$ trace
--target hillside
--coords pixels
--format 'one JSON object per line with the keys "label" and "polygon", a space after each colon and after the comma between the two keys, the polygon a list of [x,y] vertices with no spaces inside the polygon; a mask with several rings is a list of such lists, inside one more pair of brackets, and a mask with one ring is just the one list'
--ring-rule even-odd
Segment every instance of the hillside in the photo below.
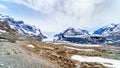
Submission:
{"label": "hillside", "polygon": [[27,36],[28,38],[31,37],[35,39],[36,40],[41,41],[41,40],[46,38],[47,37],[42,34],[40,29],[34,26],[28,25],[26,24],[22,21],[15,21],[12,17],[6,16],[5,16],[1,14],[0,17],[0,29],[8,32],[12,34],[19,34]]}

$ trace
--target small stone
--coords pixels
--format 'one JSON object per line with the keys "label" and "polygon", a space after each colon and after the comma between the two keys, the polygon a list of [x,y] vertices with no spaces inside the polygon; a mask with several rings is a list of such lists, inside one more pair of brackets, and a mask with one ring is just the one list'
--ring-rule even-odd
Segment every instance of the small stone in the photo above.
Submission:
{"label": "small stone", "polygon": [[0,66],[4,66],[4,64],[0,64]]}
{"label": "small stone", "polygon": [[10,55],[10,53],[7,53],[7,55]]}
{"label": "small stone", "polygon": [[16,54],[18,54],[16,50],[15,49],[11,50]]}
{"label": "small stone", "polygon": [[21,54],[22,54],[22,52],[18,52]]}

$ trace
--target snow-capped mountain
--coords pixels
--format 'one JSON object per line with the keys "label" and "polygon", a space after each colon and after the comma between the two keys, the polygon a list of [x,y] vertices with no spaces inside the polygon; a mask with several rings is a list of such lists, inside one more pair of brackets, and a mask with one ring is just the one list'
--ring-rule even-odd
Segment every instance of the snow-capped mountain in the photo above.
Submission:
{"label": "snow-capped mountain", "polygon": [[77,29],[71,27],[62,32],[54,36],[59,36],[64,35],[66,37],[78,37],[82,35],[89,35],[89,32],[87,30]]}
{"label": "snow-capped mountain", "polygon": [[106,41],[111,41],[111,43],[117,45],[115,44],[119,45],[120,44],[119,40],[120,42],[120,24],[109,24],[111,25],[104,26],[104,27],[97,30],[92,34],[96,34],[104,36],[109,40]]}
{"label": "snow-capped mountain", "polygon": [[54,36],[57,37],[57,40],[66,41],[76,43],[83,43],[87,44],[88,43],[95,44],[100,43],[98,44],[103,43],[104,43],[106,39],[105,37],[99,36],[90,35],[88,31],[87,30],[77,29],[73,28],[69,28],[64,31]]}
{"label": "snow-capped mountain", "polygon": [[119,23],[116,27],[116,29],[115,27],[113,31],[109,33],[108,37],[111,38],[112,38],[112,40],[116,41],[120,40],[120,25]]}
{"label": "snow-capped mountain", "polygon": [[112,24],[105,26],[95,31],[94,32],[93,34],[103,35],[107,36],[111,33],[117,30],[120,30],[118,29],[119,25],[118,27],[119,24],[116,24],[112,23]]}
{"label": "snow-capped mountain", "polygon": [[[4,26],[4,29],[11,29],[11,30],[14,30],[14,32],[20,33],[21,34],[38,38],[37,38],[37,40],[41,40],[47,37],[46,37],[41,32],[40,29],[34,26],[30,26],[30,25],[25,24],[23,21],[15,21],[14,19],[8,16],[4,16],[2,14],[0,14],[0,28],[3,29]],[[4,25],[3,25],[4,24]],[[2,26],[3,26],[3,27]]]}
{"label": "snow-capped mountain", "polygon": [[113,38],[113,40],[120,40],[120,24],[109,24],[111,25],[104,26],[104,27],[97,30],[92,34],[97,34],[105,36],[111,38]]}

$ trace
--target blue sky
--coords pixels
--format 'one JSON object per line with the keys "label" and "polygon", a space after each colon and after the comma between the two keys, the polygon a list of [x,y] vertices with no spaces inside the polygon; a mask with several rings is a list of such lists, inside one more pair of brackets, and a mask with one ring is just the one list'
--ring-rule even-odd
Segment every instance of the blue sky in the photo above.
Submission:
{"label": "blue sky", "polygon": [[119,23],[120,21],[120,0],[0,0],[0,13],[4,15],[8,15],[14,18],[16,19],[14,20],[22,20],[27,24],[35,25],[36,26],[42,30],[40,31],[47,32],[60,32],[64,30],[69,27],[72,27],[84,29],[91,31],[96,30],[96,29],[101,27],[105,25],[107,25],[111,23]]}

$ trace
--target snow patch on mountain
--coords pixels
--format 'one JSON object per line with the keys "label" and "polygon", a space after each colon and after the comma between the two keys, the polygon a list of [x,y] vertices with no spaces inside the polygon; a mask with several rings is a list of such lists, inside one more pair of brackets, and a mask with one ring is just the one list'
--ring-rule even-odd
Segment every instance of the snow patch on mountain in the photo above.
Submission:
{"label": "snow patch on mountain", "polygon": [[54,36],[59,36],[64,35],[66,37],[78,37],[82,35],[89,35],[89,32],[87,30],[77,29],[76,29],[72,27],[69,28],[62,32]]}
{"label": "snow patch on mountain", "polygon": [[16,32],[26,35],[32,36],[36,37],[34,36],[39,37],[43,38],[41,39],[47,38],[41,33],[40,29],[32,25],[33,26],[25,24],[23,21],[16,21],[11,17],[2,15],[1,13],[0,15],[0,21],[4,22],[8,22],[7,23],[12,30],[13,28]]}
{"label": "snow patch on mountain", "polygon": [[119,25],[118,27],[119,24],[116,24],[112,23],[112,24],[105,26],[95,31],[94,32],[93,34],[103,35],[107,36],[111,33],[116,31],[117,30],[118,30]]}

